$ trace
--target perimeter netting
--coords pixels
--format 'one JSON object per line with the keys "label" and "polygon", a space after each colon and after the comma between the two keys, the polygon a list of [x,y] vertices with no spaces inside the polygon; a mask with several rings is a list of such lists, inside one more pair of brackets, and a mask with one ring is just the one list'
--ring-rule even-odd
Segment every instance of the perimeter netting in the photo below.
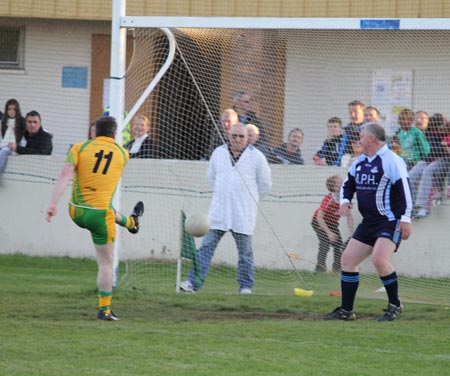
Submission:
{"label": "perimeter netting", "polygon": [[[182,246],[181,210],[188,215],[197,212],[207,213],[212,195],[206,176],[209,143],[213,137],[220,138],[220,118],[222,111],[233,106],[244,107],[253,123],[260,127],[269,146],[276,147],[285,142],[290,130],[300,127],[305,135],[301,148],[305,166],[271,163],[273,190],[260,204],[254,238],[255,294],[292,294],[295,286],[324,294],[340,288],[339,274],[332,271],[333,256],[331,250],[322,266],[326,272],[315,272],[317,265],[318,240],[310,225],[312,216],[327,192],[324,181],[332,175],[346,176],[347,167],[315,166],[313,156],[327,137],[327,120],[332,117],[340,117],[344,125],[349,122],[348,103],[356,99],[381,111],[381,122],[392,137],[398,127],[397,118],[400,109],[407,107],[442,114],[447,108],[446,81],[450,80],[448,43],[450,35],[448,31],[336,30],[309,30],[181,29],[172,31],[176,39],[177,50],[170,68],[137,113],[146,115],[151,121],[151,137],[158,146],[158,158],[132,161],[126,170],[122,189],[127,200],[143,200],[148,208],[140,229],[150,236],[124,237],[122,257],[126,262],[127,270],[120,283],[123,288],[135,288],[153,291],[174,291],[178,259]],[[449,305],[449,262],[419,244],[442,247],[444,227],[427,228],[425,223],[421,228],[415,227],[416,235],[422,239],[403,243],[393,260],[399,274],[402,298]],[[169,45],[166,36],[157,29],[136,29],[133,33],[133,57],[126,76],[126,108],[128,112],[167,59]],[[238,288],[236,281],[237,249],[229,232],[219,244],[202,292],[235,293]],[[380,297],[381,283],[369,261],[362,265],[360,295]],[[445,202],[433,211],[445,221],[448,216],[448,208]],[[192,260],[183,258],[180,279],[185,279]],[[344,223],[340,223],[344,240],[350,235]],[[360,220],[354,210],[355,222]]]}

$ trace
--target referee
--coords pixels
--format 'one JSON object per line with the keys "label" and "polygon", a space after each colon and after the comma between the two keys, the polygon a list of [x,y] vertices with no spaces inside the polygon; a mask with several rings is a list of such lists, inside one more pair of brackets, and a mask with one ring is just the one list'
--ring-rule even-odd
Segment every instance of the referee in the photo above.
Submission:
{"label": "referee", "polygon": [[353,309],[354,302],[359,283],[359,266],[368,256],[372,255],[372,261],[386,290],[388,298],[388,305],[384,314],[377,321],[391,321],[396,319],[402,311],[403,307],[398,296],[398,278],[390,258],[397,250],[401,241],[409,238],[411,234],[411,227],[412,199],[406,165],[403,160],[386,146],[386,135],[383,127],[375,123],[367,123],[361,128],[360,141],[363,153],[352,165],[341,189],[340,212],[341,216],[347,216],[352,208],[352,198],[356,192],[358,208],[363,218],[353,235],[342,256],[341,288],[342,294],[341,306],[325,316],[325,320],[356,320],[356,315]]}

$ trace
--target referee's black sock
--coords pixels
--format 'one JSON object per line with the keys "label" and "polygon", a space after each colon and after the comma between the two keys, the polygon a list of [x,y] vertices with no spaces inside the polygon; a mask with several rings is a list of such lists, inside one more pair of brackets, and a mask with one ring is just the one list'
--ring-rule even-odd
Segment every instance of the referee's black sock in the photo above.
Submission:
{"label": "referee's black sock", "polygon": [[394,272],[386,276],[380,276],[381,281],[385,288],[388,296],[389,303],[393,304],[397,306],[400,306],[400,302],[398,296],[398,280],[396,272],[394,270]]}
{"label": "referee's black sock", "polygon": [[351,272],[341,271],[341,283],[342,299],[341,308],[347,311],[352,311],[355,298],[356,294],[359,284],[359,272]]}

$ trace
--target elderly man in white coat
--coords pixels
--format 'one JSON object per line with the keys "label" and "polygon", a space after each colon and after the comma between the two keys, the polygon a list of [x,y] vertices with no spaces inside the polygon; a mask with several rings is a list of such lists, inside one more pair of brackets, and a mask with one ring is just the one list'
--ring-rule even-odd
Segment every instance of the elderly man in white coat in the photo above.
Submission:
{"label": "elderly man in white coat", "polygon": [[271,189],[271,171],[266,158],[258,149],[248,143],[248,134],[246,126],[239,122],[230,129],[230,145],[222,145],[216,148],[211,157],[208,170],[208,181],[214,192],[209,212],[210,224],[210,230],[203,240],[201,246],[197,251],[201,275],[199,284],[192,269],[188,275],[188,279],[180,284],[181,290],[188,292],[196,291],[202,286],[207,275],[210,263],[219,242],[226,232],[230,231],[235,241],[238,251],[238,272],[237,279],[240,294],[251,294],[254,283],[253,243],[252,239],[255,226],[258,203]]}

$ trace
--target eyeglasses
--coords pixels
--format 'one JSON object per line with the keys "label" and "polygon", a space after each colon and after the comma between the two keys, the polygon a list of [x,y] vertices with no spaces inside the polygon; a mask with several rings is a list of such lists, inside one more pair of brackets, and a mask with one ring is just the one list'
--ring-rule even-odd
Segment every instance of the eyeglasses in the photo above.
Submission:
{"label": "eyeglasses", "polygon": [[242,139],[246,136],[243,134],[232,134],[231,136],[234,138],[238,138],[238,137]]}

